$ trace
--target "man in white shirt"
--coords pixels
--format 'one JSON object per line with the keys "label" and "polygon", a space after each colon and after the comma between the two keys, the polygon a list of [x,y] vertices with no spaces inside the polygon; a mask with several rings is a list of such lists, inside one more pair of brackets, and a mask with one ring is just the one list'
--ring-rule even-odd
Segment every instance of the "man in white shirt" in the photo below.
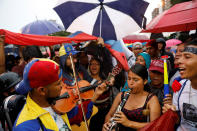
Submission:
{"label": "man in white shirt", "polygon": [[167,105],[169,104],[164,105],[163,109],[163,113],[167,111],[169,109],[171,109],[175,111],[180,111],[180,124],[178,128],[176,129],[179,131],[192,131],[197,130],[197,67],[196,69],[197,61],[197,39],[194,39],[194,40],[186,44],[185,48],[182,54],[180,60],[179,58],[178,62],[181,78],[184,79],[180,81],[181,87],[178,91],[173,94],[173,105]]}

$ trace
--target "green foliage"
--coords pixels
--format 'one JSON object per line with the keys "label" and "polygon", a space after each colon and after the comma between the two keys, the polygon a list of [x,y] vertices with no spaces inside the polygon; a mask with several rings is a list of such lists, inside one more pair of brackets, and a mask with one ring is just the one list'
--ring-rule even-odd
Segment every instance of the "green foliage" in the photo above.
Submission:
{"label": "green foliage", "polygon": [[184,2],[191,1],[193,0],[170,0],[171,4],[173,5]]}
{"label": "green foliage", "polygon": [[71,34],[70,32],[64,31],[59,31],[61,32],[56,32],[49,35],[50,36],[67,36]]}

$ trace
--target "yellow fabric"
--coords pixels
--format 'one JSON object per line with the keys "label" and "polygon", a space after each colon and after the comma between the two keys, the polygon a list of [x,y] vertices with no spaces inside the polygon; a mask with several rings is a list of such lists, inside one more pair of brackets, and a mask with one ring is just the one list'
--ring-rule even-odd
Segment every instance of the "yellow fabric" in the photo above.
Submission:
{"label": "yellow fabric", "polygon": [[59,56],[67,55],[66,54],[66,52],[64,46],[65,45],[61,46],[61,48],[59,50]]}
{"label": "yellow fabric", "polygon": [[[72,131],[86,131],[87,129],[84,121],[80,123],[80,126],[76,125],[71,125]],[[90,119],[98,112],[98,108],[95,106],[93,106],[93,111],[91,116],[89,120],[88,121],[88,126],[90,123]]]}
{"label": "yellow fabric", "polygon": [[[26,100],[26,103],[22,111],[21,112],[19,117],[16,123],[16,126],[26,121],[36,119],[39,117],[43,124],[45,128],[56,131],[60,131],[59,130],[54,120],[48,111],[47,111],[42,108],[37,104],[30,98],[29,93]],[[68,119],[67,114],[63,114],[65,115],[62,115],[62,119],[63,119],[65,123],[67,123],[68,126],[71,130],[71,127]]]}

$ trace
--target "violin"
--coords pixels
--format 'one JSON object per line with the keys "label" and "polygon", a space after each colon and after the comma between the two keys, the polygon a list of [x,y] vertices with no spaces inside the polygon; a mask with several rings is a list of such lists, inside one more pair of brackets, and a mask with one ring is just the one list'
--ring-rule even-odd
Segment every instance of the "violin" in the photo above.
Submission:
{"label": "violin", "polygon": [[[79,98],[77,92],[77,87],[75,86],[70,87],[70,86],[65,85],[62,89],[59,97],[55,98],[54,100],[55,105],[52,106],[55,111],[60,114],[63,114],[70,111],[70,110],[76,106],[76,104],[79,100]],[[95,89],[99,84],[92,85],[91,86],[89,82],[85,80],[82,80],[78,82],[79,87],[80,95],[82,99],[90,99],[92,98],[94,94],[94,90],[92,89]],[[65,98],[67,99],[64,99]]]}
{"label": "violin", "polygon": [[[54,99],[53,100],[54,105],[52,107],[56,113],[61,114],[66,114],[64,113],[68,112],[75,107],[77,102],[79,101],[79,97],[77,91],[77,87],[76,85],[71,87],[64,84],[66,86],[63,86],[61,91],[60,96]],[[94,94],[94,90],[97,86],[101,84],[101,83],[93,85],[89,85],[91,84],[85,80],[80,80],[82,81],[78,81],[77,83],[79,87],[80,97],[83,99],[90,99],[92,98]],[[104,82],[108,85],[109,82],[111,78],[112,78],[119,73],[122,69],[118,65],[113,68],[112,73],[109,73],[109,75],[106,81]]]}

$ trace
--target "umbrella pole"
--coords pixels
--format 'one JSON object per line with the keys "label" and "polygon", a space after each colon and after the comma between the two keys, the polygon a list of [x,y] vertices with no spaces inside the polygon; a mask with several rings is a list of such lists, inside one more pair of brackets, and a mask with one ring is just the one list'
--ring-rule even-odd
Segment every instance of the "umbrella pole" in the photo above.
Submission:
{"label": "umbrella pole", "polygon": [[77,88],[77,91],[80,103],[81,103],[81,105],[83,116],[85,123],[87,131],[89,131],[87,120],[84,110],[84,108],[82,100],[80,95],[80,91],[79,86],[77,80],[75,68],[72,56],[72,52],[69,56],[71,61],[73,72],[73,73],[75,80]]}
{"label": "umbrella pole", "polygon": [[99,31],[99,37],[101,37],[102,33],[102,15],[103,3],[101,1],[101,3],[100,6],[101,4],[100,11],[100,31],[99,29],[100,33]]}

